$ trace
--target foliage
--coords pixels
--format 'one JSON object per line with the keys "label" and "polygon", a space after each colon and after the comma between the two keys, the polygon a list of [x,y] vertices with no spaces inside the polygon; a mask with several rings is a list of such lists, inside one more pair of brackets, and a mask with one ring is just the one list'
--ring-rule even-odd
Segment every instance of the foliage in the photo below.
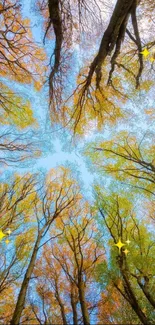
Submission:
{"label": "foliage", "polygon": [[[153,0],[114,0],[108,3],[101,0],[37,0],[25,2],[21,0],[2,0],[0,4],[0,61],[1,65],[0,98],[0,160],[2,177],[0,187],[0,324],[12,325],[27,324],[54,324],[73,325],[109,324],[152,325],[154,320],[155,306],[155,253],[154,230],[155,151],[153,126],[154,120],[154,64],[155,60],[153,35],[155,6]],[[87,143],[80,143],[81,151],[89,161],[90,173],[97,173],[93,188],[94,200],[86,200],[83,187],[68,167],[60,166],[43,173],[36,165],[33,171],[29,169],[32,159],[39,158],[48,141],[54,141],[51,125],[66,128],[69,132],[69,137],[85,138]],[[87,142],[87,137],[96,130],[101,137]],[[27,168],[27,172],[11,169],[10,166]],[[40,29],[42,42],[38,42]],[[4,173],[6,167],[10,173]]]}

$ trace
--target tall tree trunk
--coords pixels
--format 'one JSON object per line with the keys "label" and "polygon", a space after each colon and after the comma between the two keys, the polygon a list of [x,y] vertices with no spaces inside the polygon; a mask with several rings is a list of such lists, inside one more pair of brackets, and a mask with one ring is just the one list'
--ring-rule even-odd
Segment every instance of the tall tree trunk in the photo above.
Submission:
{"label": "tall tree trunk", "polygon": [[147,325],[151,324],[150,323],[144,313],[141,309],[134,293],[131,287],[130,282],[128,278],[128,277],[124,271],[123,274],[122,274],[126,285],[125,288],[125,290],[130,300],[130,304],[133,309],[139,318],[142,323],[142,324]]}
{"label": "tall tree trunk", "polygon": [[121,42],[123,41],[124,33],[120,33],[120,29],[124,24],[125,21],[125,26],[126,28],[129,17],[129,14],[133,5],[137,4],[137,0],[117,0],[115,7],[108,26],[106,30],[105,31],[100,44],[99,50],[96,56],[92,62],[89,69],[88,75],[86,79],[86,83],[85,88],[87,89],[89,86],[91,82],[94,72],[96,72],[97,82],[98,86],[101,79],[101,66],[104,62],[105,58],[111,53],[115,46],[118,41]]}
{"label": "tall tree trunk", "polygon": [[147,279],[144,280],[146,281],[144,285],[141,283],[140,279],[137,279],[137,281],[144,294],[152,306],[155,308],[155,300],[154,298],[149,291],[148,286],[149,280]]}
{"label": "tall tree trunk", "polygon": [[18,325],[20,321],[21,315],[24,307],[27,290],[30,279],[34,268],[38,250],[41,238],[41,235],[38,235],[33,251],[28,267],[24,277],[20,291],[18,297],[15,309],[13,315],[13,316],[10,322],[10,325]]}
{"label": "tall tree trunk", "polygon": [[80,280],[78,283],[79,295],[80,304],[82,313],[83,321],[84,325],[90,325],[89,315],[86,303],[85,296],[85,292],[84,285],[83,281]]}
{"label": "tall tree trunk", "polygon": [[126,262],[126,260],[124,260],[122,256],[120,256],[119,263],[120,268],[124,281],[124,285],[125,291],[129,299],[130,304],[132,308],[135,312],[142,323],[142,324],[147,325],[151,324],[146,316],[142,310],[136,297],[134,291],[131,286],[128,274],[128,270]]}
{"label": "tall tree trunk", "polygon": [[66,318],[64,305],[59,294],[59,290],[56,282],[55,281],[55,286],[56,290],[55,294],[56,300],[57,300],[60,307],[61,315],[63,321],[63,325],[69,325],[67,324],[67,320]]}
{"label": "tall tree trunk", "polygon": [[71,284],[71,294],[70,299],[71,297],[71,303],[73,315],[73,323],[74,325],[78,325],[77,309],[76,306],[77,308],[77,304],[78,300],[76,296],[75,295],[74,288],[74,284]]}

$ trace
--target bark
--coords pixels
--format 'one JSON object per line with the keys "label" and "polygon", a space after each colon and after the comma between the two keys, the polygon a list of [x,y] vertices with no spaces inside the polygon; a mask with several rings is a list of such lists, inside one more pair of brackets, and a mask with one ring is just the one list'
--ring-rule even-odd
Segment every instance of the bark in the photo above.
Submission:
{"label": "bark", "polygon": [[131,13],[132,23],[133,27],[136,40],[136,42],[138,49],[139,65],[140,63],[138,74],[136,77],[136,88],[140,87],[139,86],[139,80],[140,78],[144,67],[143,62],[143,57],[140,52],[142,52],[142,48],[141,41],[139,33],[137,20],[136,13],[136,4],[135,4],[132,9]]}
{"label": "bark", "polygon": [[124,271],[123,273],[123,278],[125,282],[125,290],[129,298],[130,304],[133,309],[139,318],[142,323],[142,324],[147,325],[151,324],[150,323],[145,315],[141,309],[138,302],[132,289],[128,278],[126,273]]}
{"label": "bark", "polygon": [[59,292],[58,287],[56,281],[55,283],[56,292],[55,294],[56,300],[57,300],[60,307],[61,315],[63,321],[63,325],[69,325],[67,324],[67,320],[66,318],[64,305],[59,294]]}
{"label": "bark", "polygon": [[129,302],[132,308],[135,312],[139,318],[143,325],[147,325],[151,324],[146,316],[142,310],[139,304],[138,300],[137,300],[131,285],[130,282],[128,274],[127,268],[124,263],[125,262],[122,256],[120,256],[119,263],[120,268],[124,281],[124,288],[127,295],[129,299]]}
{"label": "bark", "polygon": [[76,309],[78,300],[77,297],[75,295],[74,288],[74,284],[71,284],[71,303],[73,315],[73,323],[74,325],[78,325],[78,320],[77,311],[77,307]]}
{"label": "bark", "polygon": [[60,0],[49,0],[48,2],[49,18],[49,22],[45,35],[44,40],[51,25],[53,25],[54,32],[55,36],[55,41],[54,58],[54,62],[49,78],[50,94],[51,99],[53,95],[53,86],[55,74],[59,71],[60,64],[61,58],[61,51],[62,49],[63,37],[62,22],[60,10],[59,5]]}
{"label": "bark", "polygon": [[144,294],[152,306],[155,308],[155,300],[150,293],[148,287],[149,280],[146,276],[145,279],[145,284],[143,285],[140,280],[141,279],[137,279],[137,281]]}
{"label": "bark", "polygon": [[[120,53],[122,41],[124,40],[125,32],[126,32],[126,28],[128,21],[129,17],[129,13],[124,20],[120,29],[118,37],[116,44],[115,50],[113,55],[111,59],[111,69],[109,73],[108,83],[106,84],[110,84],[112,81],[112,75],[115,68],[116,62],[116,60],[118,56]],[[98,84],[97,87],[99,86]]]}
{"label": "bark", "polygon": [[[95,71],[96,71],[97,84],[99,84],[99,82],[101,78],[101,66],[104,62],[105,58],[111,53],[115,46],[118,41],[120,42],[123,41],[123,36],[120,28],[124,29],[122,26],[125,24],[126,27],[128,21],[129,15],[130,12],[133,4],[137,3],[137,1],[135,0],[117,0],[117,2],[108,26],[102,38],[98,53],[91,64],[88,75],[86,80],[85,89],[86,90],[89,86],[91,82],[92,77]],[[119,36],[120,33],[120,38]]]}
{"label": "bark", "polygon": [[80,280],[78,283],[79,294],[79,298],[82,314],[83,320],[83,324],[86,325],[90,325],[89,315],[86,303],[85,294],[84,283]]}
{"label": "bark", "polygon": [[38,236],[35,244],[31,258],[25,275],[22,284],[18,297],[15,309],[13,315],[13,316],[10,322],[10,325],[18,325],[20,321],[21,315],[24,308],[25,301],[27,290],[31,276],[33,272],[38,251],[41,238],[41,234],[40,236]]}

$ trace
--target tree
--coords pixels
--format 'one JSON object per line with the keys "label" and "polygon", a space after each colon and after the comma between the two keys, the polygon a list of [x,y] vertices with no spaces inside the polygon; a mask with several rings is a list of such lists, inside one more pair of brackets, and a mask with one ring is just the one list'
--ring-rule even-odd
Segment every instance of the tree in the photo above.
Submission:
{"label": "tree", "polygon": [[[30,27],[30,20],[22,18],[21,9],[21,5],[19,1],[3,0],[0,5],[1,26],[0,35],[0,49],[1,77],[3,78],[0,84],[1,89],[0,98],[0,107],[1,111],[0,116],[0,121],[1,125],[8,125],[12,127],[16,127],[21,130],[31,125],[37,126],[30,103],[27,99],[21,97],[21,95],[14,91],[14,87],[7,86],[5,78],[22,84],[34,84],[36,90],[40,90],[43,84],[43,80],[44,78],[43,73],[45,69],[41,62],[45,61],[45,52],[34,43]],[[24,133],[22,135],[11,129],[2,131],[0,148],[2,157],[1,156],[1,161],[7,164],[11,161],[13,163],[25,160],[27,158],[34,155],[34,148],[34,144],[30,143]],[[18,156],[10,157],[10,151],[16,152]],[[21,136],[22,144],[17,137]],[[3,157],[4,151],[5,153],[5,157]],[[35,152],[37,155],[37,149]]]}
{"label": "tree", "polygon": [[20,82],[23,83],[30,83],[34,81],[38,82],[40,79],[42,71],[42,67],[40,66],[40,62],[45,59],[45,55],[42,49],[38,48],[33,41],[31,32],[30,27],[30,21],[27,19],[23,19],[21,13],[21,6],[18,1],[14,2],[11,0],[3,0],[1,4],[0,12],[2,21],[1,26],[0,46],[1,50],[1,64],[2,66],[1,75]]}
{"label": "tree", "polygon": [[[91,312],[95,310],[98,297],[94,298],[91,292],[94,285],[95,287],[94,274],[97,266],[104,257],[104,251],[99,237],[97,236],[98,232],[96,227],[96,223],[92,215],[89,215],[90,211],[89,205],[81,201],[79,202],[81,206],[74,206],[70,211],[67,219],[62,218],[59,220],[58,228],[63,233],[51,244],[47,244],[44,248],[43,254],[36,265],[34,273],[38,278],[39,282],[37,286],[37,291],[42,293],[41,294],[44,299],[44,306],[50,306],[40,316],[40,322],[44,322],[48,321],[53,323],[53,314],[58,308],[58,319],[55,317],[55,322],[61,321],[64,325],[72,323],[77,324],[81,321],[84,324],[90,324]],[[37,313],[37,318],[39,318],[39,309]],[[52,307],[50,307],[54,305],[54,311]]]}
{"label": "tree", "polygon": [[106,141],[99,141],[99,144],[96,145],[96,143],[89,145],[88,149],[86,150],[92,161],[92,162],[98,166],[100,171],[109,174],[116,179],[120,181],[131,185],[137,189],[144,192],[150,196],[154,196],[155,176],[154,153],[154,145],[152,141],[151,137],[144,135],[140,140],[136,138],[136,136],[123,131],[117,134],[113,139]]}
{"label": "tree", "polygon": [[[99,127],[105,123],[105,119],[114,123],[120,116],[121,103],[116,104],[110,100],[113,95],[117,98],[122,101],[129,97],[126,91],[126,84],[130,84],[132,88],[140,89],[140,84],[149,80],[146,72],[144,60],[143,50],[148,48],[147,56],[155,44],[152,35],[145,33],[143,42],[143,31],[142,20],[146,14],[149,18],[149,24],[153,26],[152,15],[155,9],[152,1],[146,1],[145,11],[144,8],[144,1],[134,0],[118,0],[114,2],[111,17],[103,34],[100,43],[98,51],[93,60],[90,59],[89,66],[81,69],[77,79],[77,86],[69,95],[65,84],[68,67],[66,62],[74,45],[71,36],[75,34],[74,29],[75,24],[80,32],[80,25],[85,26],[85,20],[89,26],[88,19],[92,20],[95,16],[95,12],[100,18],[101,23],[102,17],[101,13],[102,9],[106,10],[106,6],[102,3],[97,4],[95,0],[90,2],[78,0],[76,4],[72,1],[50,0],[46,2],[41,0],[40,6],[46,20],[46,29],[45,36],[50,35],[51,27],[53,27],[55,38],[55,47],[53,53],[54,59],[51,65],[51,70],[49,74],[51,117],[52,121],[57,122],[69,127],[73,132],[81,135],[92,120],[97,123]],[[74,6],[75,16],[72,12],[72,6]],[[146,29],[150,29],[149,25],[146,25]],[[83,34],[87,33],[84,28]],[[86,11],[89,15],[84,15]],[[152,63],[154,61],[152,53]],[[142,72],[144,76],[142,81]]]}
{"label": "tree", "polygon": [[[0,184],[0,230],[2,235],[0,240],[1,250],[0,277],[0,291],[1,295],[0,302],[0,318],[3,323],[8,323],[14,308],[16,292],[16,290],[20,284],[20,279],[22,276],[28,261],[31,247],[30,243],[34,236],[33,230],[29,231],[29,229],[23,228],[28,220],[28,215],[32,213],[31,207],[36,184],[37,186],[37,179],[36,175],[31,175],[27,174],[22,177],[18,175],[12,176],[9,180],[9,184],[6,182]],[[4,296],[8,297],[7,304],[4,300]]]}
{"label": "tree", "polygon": [[[108,241],[111,246],[111,265],[109,271],[111,282],[123,297],[130,305],[138,317],[142,324],[152,324],[153,318],[155,303],[153,296],[154,288],[154,242],[152,235],[146,228],[145,223],[139,220],[134,211],[131,202],[125,197],[119,197],[114,193],[110,197],[103,196],[102,191],[99,190],[97,200],[97,205],[99,209],[100,216],[103,218],[104,224],[107,229],[112,240]],[[113,247],[118,245],[119,241],[124,244],[119,247],[112,248]]]}
{"label": "tree", "polygon": [[[38,144],[36,140],[36,135],[34,131],[33,133],[30,131],[20,133],[11,128],[7,129],[6,129],[1,133],[0,138],[0,164],[3,166],[15,165],[23,163],[26,159],[27,163],[27,167],[28,165],[28,159],[30,160],[38,157],[41,155],[41,151],[42,150],[38,149]],[[34,138],[32,138],[32,134],[34,135]],[[41,144],[40,142],[40,146],[41,148]]]}
{"label": "tree", "polygon": [[30,280],[33,272],[39,249],[43,246],[42,240],[44,240],[47,233],[54,221],[60,216],[66,213],[77,201],[79,197],[79,191],[78,187],[73,180],[69,178],[69,172],[63,168],[58,170],[57,175],[56,175],[55,171],[51,171],[51,173],[47,179],[44,187],[42,193],[42,200],[40,201],[39,195],[36,194],[34,201],[34,213],[37,222],[36,237],[34,245],[32,249],[31,257],[25,274],[18,297],[15,309],[10,323],[14,325],[19,324],[22,313],[24,306],[27,291]]}
{"label": "tree", "polygon": [[[106,287],[102,292],[101,294],[101,298],[98,304],[98,324],[125,324],[127,323],[132,325],[134,324],[138,324],[138,320],[135,314],[132,310],[129,304],[119,293],[112,283],[110,284],[108,283]],[[99,275],[98,279],[102,286],[101,279],[103,280],[103,277],[100,273],[101,277]]]}
{"label": "tree", "polygon": [[[87,12],[92,17],[94,17],[94,20],[100,18],[100,11],[99,7],[96,2],[97,1],[92,0],[89,4],[85,1],[78,0],[76,4],[72,1],[49,0],[49,1],[40,0],[38,3],[41,12],[45,20],[45,27],[44,44],[46,37],[51,38],[51,32],[53,29],[55,40],[55,45],[53,53],[50,60],[51,69],[49,78],[50,94],[50,103],[52,106],[55,113],[56,113],[56,109],[62,102],[62,93],[65,81],[68,76],[68,69],[70,69],[70,64],[68,63],[71,58],[72,51],[72,47],[76,39],[75,32],[80,26],[85,29],[85,19],[88,18]],[[96,12],[93,11],[95,6]]]}
{"label": "tree", "polygon": [[7,228],[13,229],[15,228],[27,218],[27,210],[29,211],[31,204],[29,200],[29,198],[32,202],[34,198],[35,187],[37,186],[38,182],[37,175],[25,174],[24,176],[20,176],[16,174],[9,178],[10,184],[6,183],[1,183],[0,186],[0,193],[1,197],[0,212],[1,219],[0,220],[0,224],[3,232],[4,232],[9,229]]}
{"label": "tree", "polygon": [[[69,135],[85,136],[94,129],[101,132],[105,126],[114,136],[103,133],[99,140],[95,140],[87,146],[86,155],[90,158],[92,170],[98,173],[99,181],[94,186],[95,200],[86,201],[82,189],[68,168],[64,167],[53,169],[45,175],[41,172],[20,174],[10,170],[8,176],[4,172],[0,187],[0,248],[1,252],[0,271],[0,323],[15,325],[28,323],[42,325],[55,324],[74,325],[109,324],[122,324],[122,323],[151,325],[154,319],[155,307],[155,284],[154,201],[155,167],[154,146],[151,131],[141,138],[138,132],[143,127],[150,127],[150,121],[153,116],[153,105],[154,65],[155,59],[153,34],[155,5],[153,0],[114,0],[108,3],[101,0],[34,0],[31,5],[39,8],[38,17],[33,20],[32,13],[25,12],[28,4],[21,0],[2,0],[0,6],[0,61],[1,65],[0,122],[1,126],[0,139],[0,163],[2,167],[16,166],[29,167],[30,158],[38,157],[42,150],[42,143],[48,148],[47,139],[41,137],[42,127],[35,118],[37,112],[33,111],[24,88],[31,87],[31,92],[40,92],[44,84],[48,81],[49,95],[45,104],[49,104],[51,121],[69,129]],[[37,20],[42,19],[44,32],[42,48],[33,37],[37,30]],[[136,120],[137,116],[146,122],[139,126]],[[127,126],[128,131],[119,131]],[[46,89],[43,95],[46,101]]]}

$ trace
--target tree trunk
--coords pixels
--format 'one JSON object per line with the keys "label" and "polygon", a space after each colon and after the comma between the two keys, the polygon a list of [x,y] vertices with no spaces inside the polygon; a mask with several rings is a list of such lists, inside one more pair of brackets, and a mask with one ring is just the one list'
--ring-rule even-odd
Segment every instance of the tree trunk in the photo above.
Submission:
{"label": "tree trunk", "polygon": [[148,319],[142,310],[132,288],[132,286],[131,286],[128,274],[128,268],[127,270],[126,260],[125,262],[122,256],[120,256],[119,261],[120,270],[122,274],[122,276],[124,280],[124,288],[127,295],[129,299],[129,302],[132,308],[135,312],[139,318],[142,323],[142,324],[147,325],[151,324],[150,323]]}
{"label": "tree trunk", "polygon": [[28,285],[33,271],[38,251],[41,238],[41,236],[38,236],[35,244],[31,258],[25,275],[22,284],[18,297],[15,309],[13,315],[11,322],[10,320],[10,325],[18,325],[20,321],[21,315],[24,308],[25,301]]}
{"label": "tree trunk", "polygon": [[100,45],[99,50],[96,56],[92,62],[90,66],[89,72],[88,74],[85,88],[87,89],[89,86],[91,82],[92,77],[95,71],[96,71],[96,75],[98,80],[98,85],[101,78],[101,66],[104,62],[105,58],[111,53],[120,37],[122,37],[119,42],[123,41],[123,36],[124,35],[120,36],[120,30],[125,21],[127,26],[127,16],[129,19],[129,14],[131,10],[133,4],[137,3],[137,0],[117,0],[115,7],[108,26],[102,38]]}
{"label": "tree trunk", "polygon": [[76,309],[77,304],[77,299],[75,299],[75,296],[73,292],[71,292],[71,303],[73,315],[73,323],[74,325],[78,325],[77,308]]}
{"label": "tree trunk", "polygon": [[61,312],[62,319],[63,321],[63,325],[68,325],[67,322],[65,312],[64,306],[61,300],[59,300],[59,304]]}
{"label": "tree trunk", "polygon": [[139,318],[142,323],[142,324],[147,325],[151,324],[150,323],[145,315],[141,309],[138,302],[132,289],[128,278],[126,274],[125,273],[124,271],[123,274],[122,274],[126,285],[125,288],[125,290],[130,300],[130,304],[133,309]]}
{"label": "tree trunk", "polygon": [[85,294],[84,283],[81,281],[79,281],[78,285],[79,293],[79,297],[81,308],[83,320],[84,325],[90,325],[89,315],[87,307],[85,298]]}
{"label": "tree trunk", "polygon": [[60,307],[61,315],[63,321],[63,325],[68,325],[67,322],[66,316],[65,313],[64,304],[62,302],[61,298],[59,294],[59,293],[58,289],[59,290],[56,282],[55,281],[55,286],[56,290],[55,294],[56,300],[57,300]]}
{"label": "tree trunk", "polygon": [[147,287],[148,283],[146,282],[144,286],[139,279],[137,279],[138,283],[144,294],[152,306],[155,308],[155,300],[152,296],[148,290],[148,285]]}

